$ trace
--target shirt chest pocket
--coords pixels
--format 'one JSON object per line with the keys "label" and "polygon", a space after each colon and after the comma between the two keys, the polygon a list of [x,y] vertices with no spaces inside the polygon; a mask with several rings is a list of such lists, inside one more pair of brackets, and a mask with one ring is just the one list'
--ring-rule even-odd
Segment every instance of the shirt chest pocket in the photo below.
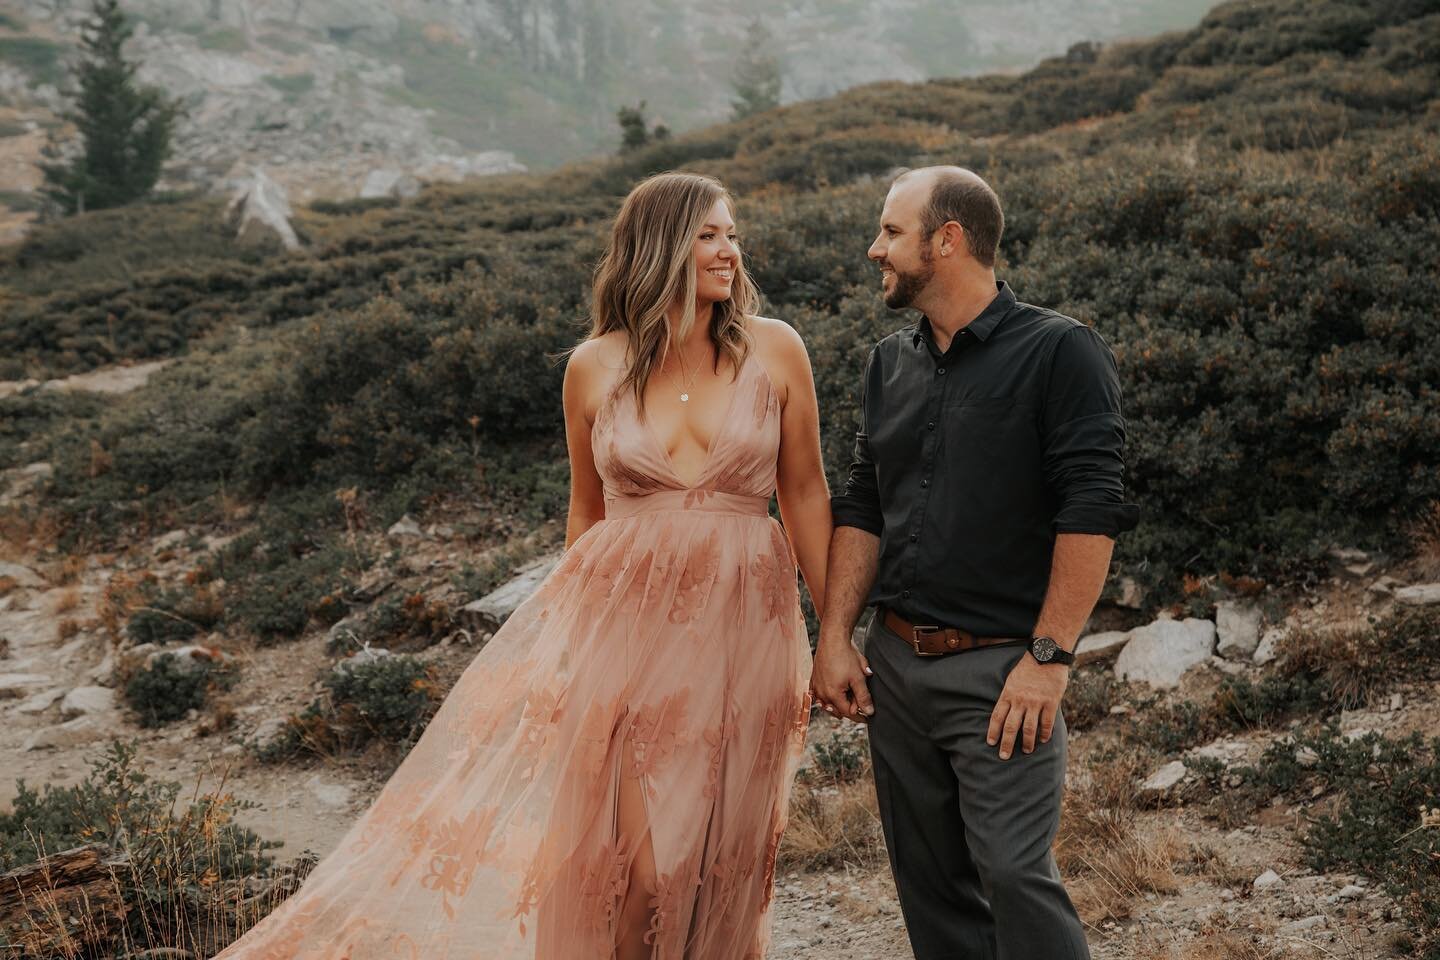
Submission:
{"label": "shirt chest pocket", "polygon": [[976,468],[991,476],[1019,471],[1040,470],[1038,404],[1009,397],[959,399],[946,403],[942,411],[944,456],[964,473],[973,476]]}

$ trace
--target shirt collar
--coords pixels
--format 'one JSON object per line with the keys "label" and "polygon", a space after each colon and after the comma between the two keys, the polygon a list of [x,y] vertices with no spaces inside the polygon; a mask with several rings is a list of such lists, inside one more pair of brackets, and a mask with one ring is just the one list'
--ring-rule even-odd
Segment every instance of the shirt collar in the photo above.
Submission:
{"label": "shirt collar", "polygon": [[[959,332],[968,332],[982,342],[986,340],[1003,319],[1016,301],[1013,291],[1004,280],[996,280],[997,294],[981,313]],[[928,316],[922,316],[912,329],[912,341],[916,347],[926,340],[933,342],[932,330]]]}

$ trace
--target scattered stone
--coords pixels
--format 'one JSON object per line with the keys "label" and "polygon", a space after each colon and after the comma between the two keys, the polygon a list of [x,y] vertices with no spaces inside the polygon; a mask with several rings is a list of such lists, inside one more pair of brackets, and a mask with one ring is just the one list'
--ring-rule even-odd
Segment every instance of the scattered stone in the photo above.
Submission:
{"label": "scattered stone", "polygon": [[1272,869],[1268,869],[1253,880],[1252,886],[1256,890],[1263,890],[1271,888],[1282,882],[1282,878]]}
{"label": "scattered stone", "polygon": [[1404,587],[1394,590],[1394,597],[1397,602],[1407,606],[1426,606],[1440,604],[1440,583],[1430,583]]}
{"label": "scattered stone", "polygon": [[1262,612],[1256,605],[1231,601],[1222,601],[1217,604],[1216,629],[1218,641],[1217,650],[1220,656],[1230,659],[1250,658],[1259,645]]}
{"label": "scattered stone", "polygon": [[1309,769],[1315,767],[1319,761],[1319,755],[1314,749],[1307,746],[1302,746],[1295,751],[1295,759],[1297,764],[1303,768]]}
{"label": "scattered stone", "polygon": [[21,673],[6,673],[0,675],[0,699],[8,699],[29,696],[35,692],[35,688],[47,685],[52,682],[49,676],[39,674]]}
{"label": "scattered stone", "polygon": [[177,547],[188,539],[189,533],[183,529],[175,529],[156,538],[152,543],[152,549],[157,552]]}
{"label": "scattered stone", "polygon": [[387,530],[387,536],[394,538],[405,537],[423,537],[424,533],[416,521],[407,513]]}
{"label": "scattered stone", "polygon": [[1186,756],[1201,757],[1221,761],[1227,768],[1237,761],[1247,758],[1249,750],[1244,742],[1227,738],[1220,738],[1190,751]]}
{"label": "scattered stone", "polygon": [[1074,651],[1077,665],[1082,665],[1107,659],[1119,653],[1130,639],[1130,633],[1126,631],[1106,631],[1085,636],[1080,639]]}
{"label": "scattered stone", "polygon": [[1359,580],[1364,578],[1373,573],[1377,566],[1375,562],[1371,561],[1344,565],[1344,572],[1353,579]]}
{"label": "scattered stone", "polygon": [[351,614],[334,623],[327,632],[327,650],[337,651],[347,643],[361,643],[361,628],[364,623],[364,617],[358,614]]}
{"label": "scattered stone", "polygon": [[249,738],[260,744],[265,744],[272,741],[281,734],[287,725],[287,719],[279,717],[266,717],[255,729]]}
{"label": "scattered stone", "polygon": [[1333,545],[1327,552],[1327,557],[1339,564],[1345,564],[1362,563],[1369,560],[1369,555],[1364,551],[1354,548],[1344,548]]}
{"label": "scattered stone", "polygon": [[317,773],[308,778],[305,782],[306,787],[324,807],[334,810],[344,809],[349,805],[352,794],[352,787],[339,783],[327,782]]}
{"label": "scattered stone", "polygon": [[1396,588],[1404,586],[1402,582],[1391,576],[1387,575],[1378,578],[1370,583],[1366,588],[1368,592],[1380,596],[1392,596]]}
{"label": "scattered stone", "polygon": [[112,728],[110,724],[105,724],[90,716],[80,716],[66,722],[34,732],[24,742],[21,749],[25,752],[42,749],[61,749],[88,744],[107,735]]}
{"label": "scattered stone", "polygon": [[1264,665],[1275,661],[1278,657],[1279,646],[1286,636],[1286,630],[1282,627],[1276,626],[1268,629],[1261,638],[1252,656],[1253,662],[1258,665]]}
{"label": "scattered stone", "polygon": [[520,604],[533,594],[559,561],[561,555],[557,553],[536,559],[521,567],[514,578],[485,596],[467,604],[460,611],[461,617],[474,621],[477,626],[493,630],[498,629]]}
{"label": "scattered stone", "polygon": [[82,686],[73,689],[65,695],[60,708],[62,717],[68,720],[76,717],[108,713],[115,709],[115,690],[102,686]]}
{"label": "scattered stone", "polygon": [[1188,773],[1188,769],[1182,761],[1177,760],[1168,763],[1156,771],[1141,784],[1139,789],[1142,794],[1153,796],[1166,794],[1183,780]]}
{"label": "scattered stone", "polygon": [[1336,901],[1347,901],[1359,899],[1364,896],[1365,892],[1364,888],[1355,884],[1351,884],[1344,887],[1333,896]]}
{"label": "scattered stone", "polygon": [[1121,679],[1142,681],[1160,688],[1173,688],[1188,669],[1209,659],[1215,649],[1216,633],[1215,623],[1187,617],[1184,621],[1159,620],[1131,631],[1130,639],[1117,658],[1115,673]]}
{"label": "scattered stone", "polygon": [[49,709],[52,705],[66,694],[66,689],[61,686],[29,696],[15,707],[16,712],[27,715],[34,715],[42,713]]}
{"label": "scattered stone", "polygon": [[1395,692],[1390,695],[1388,705],[1388,710],[1392,712],[1400,710],[1403,707],[1404,701],[1403,693]]}
{"label": "scattered stone", "polygon": [[14,581],[15,585],[28,588],[42,588],[47,585],[44,579],[29,567],[19,564],[0,561],[0,581],[7,578]]}
{"label": "scattered stone", "polygon": [[225,221],[234,227],[237,241],[247,244],[278,239],[287,251],[299,250],[299,239],[290,223],[290,218],[293,214],[285,188],[271,178],[258,166],[253,166],[253,177],[235,192],[224,212]]}
{"label": "scattered stone", "polygon": [[1281,926],[1277,932],[1282,935],[1294,935],[1306,932],[1327,925],[1327,918],[1322,915],[1312,915]]}
{"label": "scattered stone", "polygon": [[339,673],[347,673],[351,671],[357,666],[375,662],[390,657],[391,653],[388,649],[381,647],[371,647],[367,645],[354,653],[338,661],[332,669]]}
{"label": "scattered stone", "polygon": [[369,172],[361,185],[359,197],[364,198],[378,198],[382,197],[401,198],[410,198],[419,194],[421,187],[419,180],[414,176],[397,169],[374,169]]}

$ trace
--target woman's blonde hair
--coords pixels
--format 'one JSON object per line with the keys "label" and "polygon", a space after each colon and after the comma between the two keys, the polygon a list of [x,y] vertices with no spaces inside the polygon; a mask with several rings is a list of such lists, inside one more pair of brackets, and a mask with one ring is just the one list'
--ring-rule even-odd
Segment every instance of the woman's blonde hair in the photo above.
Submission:
{"label": "woman's blonde hair", "polygon": [[[734,217],[734,199],[717,179],[704,175],[671,172],[654,175],[639,183],[624,200],[605,250],[596,267],[592,287],[592,339],[618,329],[626,333],[628,368],[615,390],[632,389],[643,407],[643,389],[671,346],[671,330],[666,316],[671,305],[680,304],[684,312],[676,334],[683,342],[695,324],[697,280],[692,245],[716,202],[723,199]],[[736,259],[730,299],[714,303],[709,332],[718,357],[724,351],[737,372],[751,345],[746,320],[759,309],[759,294],[740,257]]]}

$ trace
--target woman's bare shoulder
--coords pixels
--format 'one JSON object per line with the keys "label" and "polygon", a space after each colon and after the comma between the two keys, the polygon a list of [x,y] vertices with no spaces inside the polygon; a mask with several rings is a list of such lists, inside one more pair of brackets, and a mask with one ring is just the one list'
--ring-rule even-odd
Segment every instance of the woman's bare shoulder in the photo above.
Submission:
{"label": "woman's bare shoulder", "polygon": [[757,316],[750,318],[750,328],[757,356],[781,394],[782,401],[788,397],[790,385],[803,383],[809,366],[808,354],[802,339],[793,327],[781,320]]}

